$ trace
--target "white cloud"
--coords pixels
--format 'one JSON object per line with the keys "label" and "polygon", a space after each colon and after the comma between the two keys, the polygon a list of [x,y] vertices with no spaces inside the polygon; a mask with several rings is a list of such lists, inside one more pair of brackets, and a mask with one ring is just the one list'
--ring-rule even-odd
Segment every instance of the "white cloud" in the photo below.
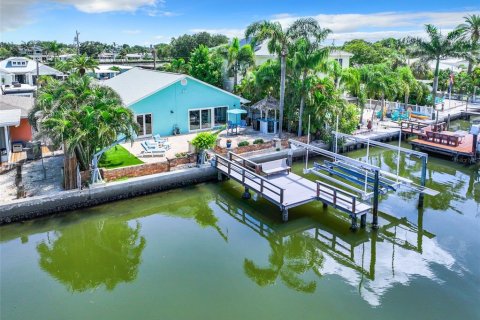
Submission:
{"label": "white cloud", "polygon": [[165,39],[165,36],[163,35],[158,35],[154,36],[154,39],[161,40],[161,39]]}
{"label": "white cloud", "polygon": [[[400,28],[405,29],[419,29],[425,24],[433,24],[442,28],[452,28],[464,21],[463,17],[469,14],[479,14],[480,11],[457,11],[454,12],[385,12],[366,14],[323,14],[308,16],[317,20],[322,27],[331,29],[334,32],[341,33],[362,31],[362,29],[376,29],[374,32],[384,29]],[[280,22],[284,27],[289,25],[298,18],[305,17],[282,13],[273,16],[272,20]]]}
{"label": "white cloud", "polygon": [[189,31],[193,33],[203,32],[207,32],[213,34],[221,34],[225,35],[230,38],[236,37],[241,38],[245,37],[244,36],[244,30],[246,29],[237,29],[233,28],[233,29],[226,28],[212,29],[207,29],[198,28],[194,29],[190,29]]}
{"label": "white cloud", "polygon": [[[152,16],[161,16],[168,17],[178,15],[170,11],[162,10],[165,6],[165,0],[52,0],[53,3],[57,3],[74,6],[78,10],[85,13],[127,12],[134,12],[141,10]],[[9,31],[14,30],[34,20],[35,14],[32,10],[33,5],[38,4],[49,5],[39,0],[0,0],[0,32]]]}
{"label": "white cloud", "polygon": [[73,5],[77,10],[87,13],[99,13],[121,11],[129,12],[133,12],[143,7],[155,7],[164,3],[164,1],[148,0],[84,0],[56,0],[57,2],[62,3]]}
{"label": "white cloud", "polygon": [[36,0],[26,0],[22,1],[14,0],[0,0],[0,32],[9,31],[14,30],[24,25],[33,18],[29,16],[27,8],[28,7],[36,2]]}
{"label": "white cloud", "polygon": [[131,35],[140,34],[142,31],[138,29],[134,29],[136,30],[122,30],[122,33]]}

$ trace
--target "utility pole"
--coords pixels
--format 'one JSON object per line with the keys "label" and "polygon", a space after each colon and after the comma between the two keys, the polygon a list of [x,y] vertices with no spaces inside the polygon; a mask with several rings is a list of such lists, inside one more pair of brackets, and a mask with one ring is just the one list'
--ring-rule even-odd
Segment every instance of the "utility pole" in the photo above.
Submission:
{"label": "utility pole", "polygon": [[116,51],[116,44],[117,43],[113,42],[113,61],[115,64],[116,57],[116,53],[115,55]]}
{"label": "utility pole", "polygon": [[76,42],[77,51],[77,55],[81,54],[79,52],[79,34],[80,34],[77,29],[75,33],[76,33],[76,34],[74,38],[74,42]]}
{"label": "utility pole", "polygon": [[150,44],[151,52],[153,56],[154,61],[153,70],[156,70],[156,53],[155,46],[151,45]]}

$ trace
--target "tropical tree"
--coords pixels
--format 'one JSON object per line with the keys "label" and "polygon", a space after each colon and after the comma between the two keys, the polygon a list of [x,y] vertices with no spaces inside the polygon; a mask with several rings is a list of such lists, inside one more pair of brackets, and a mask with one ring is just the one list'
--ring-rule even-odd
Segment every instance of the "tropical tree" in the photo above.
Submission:
{"label": "tropical tree", "polygon": [[56,41],[50,41],[52,42],[47,42],[44,47],[45,50],[49,53],[53,54],[54,58],[58,57],[59,53],[60,54],[62,46],[61,45],[61,44]]}
{"label": "tropical tree", "polygon": [[81,170],[88,170],[94,154],[100,150],[114,143],[121,134],[131,141],[137,125],[135,121],[131,110],[123,106],[120,98],[113,90],[108,87],[96,85],[90,76],[75,74],[70,75],[64,82],[49,78],[41,88],[38,93],[37,101],[29,116],[30,123],[41,136],[46,136],[57,146],[63,145],[66,158],[75,156],[78,161]]}
{"label": "tropical tree", "polygon": [[297,41],[295,48],[293,59],[294,68],[300,72],[300,102],[299,117],[298,136],[302,136],[303,122],[303,114],[306,100],[311,88],[313,78],[316,76],[315,73],[320,63],[328,58],[328,49],[313,49],[311,44],[306,39],[302,38]]}
{"label": "tropical tree", "polygon": [[301,92],[299,116],[298,136],[301,136],[302,130],[303,112],[307,93],[310,91],[311,78],[315,73],[321,63],[327,60],[329,53],[329,49],[326,47],[322,48],[321,45],[331,31],[330,29],[322,29],[315,19],[308,18],[306,19],[298,19],[290,26],[289,31],[293,38],[297,39],[294,45],[294,51],[293,62],[294,66],[301,74]]}
{"label": "tropical tree", "polygon": [[[464,17],[465,23],[459,25],[457,28],[461,33],[464,39],[471,42],[471,46],[478,49],[480,37],[480,15],[472,14]],[[474,56],[467,56],[468,62],[469,61],[467,74],[471,74],[475,60]]]}
{"label": "tropical tree", "polygon": [[438,87],[438,78],[440,61],[449,57],[460,57],[472,47],[462,40],[463,31],[461,29],[457,29],[448,33],[447,35],[443,35],[439,29],[431,24],[427,24],[425,27],[426,32],[429,39],[427,40],[420,38],[410,38],[410,43],[412,44],[411,53],[414,56],[422,58],[427,61],[435,61],[436,65],[434,73],[434,80],[432,92],[432,103],[435,107],[435,99]]}
{"label": "tropical tree", "polygon": [[433,78],[433,74],[431,69],[428,63],[428,61],[424,61],[423,59],[419,59],[411,64],[410,68],[415,78],[424,80],[431,79]]}
{"label": "tropical tree", "polygon": [[169,63],[168,63],[164,66],[164,70],[168,72],[172,72],[179,73],[187,74],[189,71],[189,64],[185,62],[186,61],[182,58],[178,58],[180,59],[174,59]]}
{"label": "tropical tree", "polygon": [[247,38],[251,37],[253,45],[258,42],[268,40],[268,44],[267,45],[269,52],[278,54],[280,61],[280,88],[279,111],[279,137],[282,138],[285,97],[285,87],[286,75],[287,57],[289,53],[289,48],[301,37],[305,37],[305,34],[312,34],[313,29],[318,26],[313,23],[316,20],[310,19],[300,19],[300,22],[296,22],[297,27],[293,29],[293,25],[284,30],[279,22],[265,21],[254,22],[248,26],[245,32],[245,37]]}
{"label": "tropical tree", "polygon": [[405,109],[407,109],[409,100],[409,96],[412,91],[416,88],[417,84],[417,82],[411,70],[408,66],[403,66],[405,67],[399,67],[394,71],[398,74],[398,78],[401,85],[399,89],[401,89],[399,91],[403,92],[404,96]]}
{"label": "tropical tree", "polygon": [[72,69],[77,71],[78,72],[81,77],[85,74],[86,70],[90,70],[93,72],[98,66],[98,61],[84,54],[82,55],[78,55],[73,58],[70,62]]}
{"label": "tropical tree", "polygon": [[349,92],[352,96],[357,97],[357,101],[361,109],[360,114],[360,118],[359,122],[362,123],[363,121],[363,116],[366,99],[365,84],[362,83],[361,78],[361,73],[359,68],[348,67],[350,68],[345,69],[342,71],[341,80],[340,84],[345,90]]}
{"label": "tropical tree", "polygon": [[190,66],[190,75],[198,79],[213,85],[220,87],[222,83],[222,60],[220,56],[214,53],[210,53],[208,47],[201,45],[191,53],[191,57],[189,62]]}
{"label": "tropical tree", "polygon": [[239,39],[235,37],[230,45],[226,45],[222,54],[227,60],[227,65],[228,71],[232,73],[234,78],[234,90],[237,86],[238,82],[238,73],[241,72],[245,73],[246,70],[255,64],[254,52],[250,44],[247,44],[241,47],[240,44]]}

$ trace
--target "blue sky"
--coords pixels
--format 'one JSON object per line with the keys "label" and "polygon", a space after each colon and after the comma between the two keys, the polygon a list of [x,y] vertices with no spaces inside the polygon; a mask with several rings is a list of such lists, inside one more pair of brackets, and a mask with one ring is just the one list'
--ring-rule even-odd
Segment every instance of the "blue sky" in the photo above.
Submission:
{"label": "blue sky", "polygon": [[265,0],[247,1],[171,0],[57,0],[53,1],[31,0],[0,0],[0,41],[55,40],[68,43],[72,42],[75,30],[79,30],[81,42],[86,40],[146,45],[161,42],[169,42],[171,37],[205,30],[210,32],[226,34],[230,37],[242,35],[245,28],[251,22],[262,19],[277,20],[286,26],[298,17],[314,17],[325,27],[332,29],[333,33],[328,41],[339,43],[354,38],[363,38],[367,40],[377,40],[388,36],[401,37],[408,35],[421,35],[424,23],[432,23],[448,31],[461,22],[466,14],[480,13],[480,5],[478,1],[467,0],[445,1],[441,0],[403,1],[331,1],[281,0],[273,1]]}

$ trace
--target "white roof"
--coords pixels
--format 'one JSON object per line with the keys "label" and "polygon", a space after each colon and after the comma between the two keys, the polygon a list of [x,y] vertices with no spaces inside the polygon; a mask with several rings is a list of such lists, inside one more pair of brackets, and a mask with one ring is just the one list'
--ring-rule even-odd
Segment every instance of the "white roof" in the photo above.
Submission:
{"label": "white roof", "polygon": [[[10,110],[17,109],[21,111],[21,117],[26,118],[28,114],[32,109],[34,105],[34,101],[33,97],[27,97],[15,95],[0,95],[0,111]],[[0,118],[1,120],[1,115]]]}
{"label": "white roof", "polygon": [[18,126],[20,123],[21,110],[19,109],[11,109],[9,110],[0,110],[0,126],[4,127],[9,126]]}
{"label": "white roof", "polygon": [[241,102],[245,103],[249,101],[233,94],[187,75],[181,74],[157,71],[138,68],[133,68],[129,71],[118,75],[111,79],[99,82],[102,84],[108,86],[117,92],[126,106],[129,106],[183,79],[190,78],[228,94],[240,98]]}
{"label": "white roof", "polygon": [[[11,57],[4,60],[0,61],[0,69],[2,72],[16,74],[32,73],[36,73],[36,61],[23,57]],[[55,69],[41,63],[39,63],[39,75],[57,75],[59,76],[64,74]],[[14,66],[12,64],[13,60],[14,61],[26,62],[26,65]]]}

